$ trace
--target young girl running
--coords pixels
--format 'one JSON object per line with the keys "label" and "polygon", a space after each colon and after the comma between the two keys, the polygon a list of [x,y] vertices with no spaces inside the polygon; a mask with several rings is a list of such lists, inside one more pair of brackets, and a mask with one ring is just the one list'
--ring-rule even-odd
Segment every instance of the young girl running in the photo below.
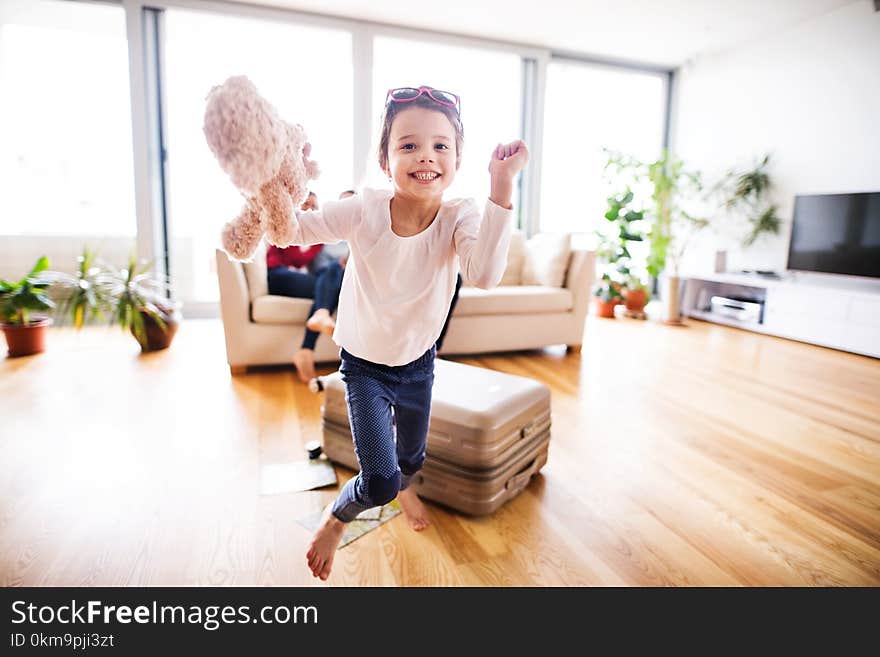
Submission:
{"label": "young girl running", "polygon": [[364,510],[398,499],[409,526],[418,531],[428,526],[428,512],[408,483],[424,462],[431,401],[435,350],[455,289],[459,266],[467,283],[486,289],[498,285],[505,268],[510,237],[514,178],[527,162],[529,152],[522,141],[497,146],[489,159],[490,193],[481,219],[475,200],[442,200],[443,192],[452,184],[461,161],[463,138],[459,98],[454,94],[426,87],[390,89],[386,98],[378,155],[379,165],[392,183],[393,191],[366,190],[361,195],[326,204],[321,212],[298,213],[291,218],[286,241],[297,245],[348,240],[350,255],[343,280],[333,340],[341,347],[341,367],[354,443],[361,471],[345,484],[334,504],[328,507],[306,553],[312,575],[327,580],[345,525]]}

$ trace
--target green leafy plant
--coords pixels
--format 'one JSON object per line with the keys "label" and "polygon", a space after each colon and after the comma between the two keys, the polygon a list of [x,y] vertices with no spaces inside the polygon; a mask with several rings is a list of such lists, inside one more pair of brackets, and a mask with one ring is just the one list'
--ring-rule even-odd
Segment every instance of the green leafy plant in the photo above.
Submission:
{"label": "green leafy plant", "polygon": [[743,246],[751,246],[764,234],[778,234],[783,221],[777,216],[777,205],[768,202],[766,198],[772,188],[772,182],[768,170],[771,155],[767,154],[752,169],[743,171],[732,169],[727,172],[712,189],[712,195],[719,197],[723,208],[734,214],[745,218],[749,228],[743,240]]}
{"label": "green leafy plant", "polygon": [[606,232],[598,231],[599,243],[598,255],[600,262],[613,266],[614,270],[621,280],[631,274],[632,256],[628,246],[629,242],[641,242],[645,237],[636,224],[644,219],[644,212],[634,207],[634,192],[627,186],[624,192],[607,197],[608,208],[604,216],[606,220],[612,224],[615,234],[609,236]]}
{"label": "green leafy plant", "polygon": [[52,271],[53,276],[52,295],[57,298],[55,318],[60,324],[69,323],[79,329],[88,323],[103,321],[106,315],[111,313],[115,302],[113,272],[108,266],[98,259],[97,253],[86,247],[77,260],[78,265],[75,275]]}
{"label": "green leafy plant", "polygon": [[48,269],[49,263],[46,256],[42,256],[27,275],[19,281],[15,282],[0,280],[0,317],[5,323],[20,326],[28,326],[31,322],[31,313],[49,311],[54,307],[54,303],[46,293],[51,284],[51,280],[41,274]]}
{"label": "green leafy plant", "polygon": [[652,162],[643,162],[631,156],[606,150],[608,157],[606,164],[606,172],[610,170],[616,177],[632,187],[649,188],[652,204],[647,216],[650,226],[647,237],[649,246],[646,269],[650,275],[656,277],[665,269],[669,260],[676,275],[682,258],[693,236],[709,224],[708,219],[697,217],[685,210],[685,205],[701,197],[703,187],[700,172],[685,168],[683,161],[668,149],[664,149],[660,158]]}
{"label": "green leafy plant", "polygon": [[640,290],[645,292],[648,300],[651,298],[649,287],[638,277],[634,275],[630,275],[624,280],[623,285],[627,290],[634,291]]}
{"label": "green leafy plant", "polygon": [[616,300],[623,301],[623,296],[621,292],[621,284],[611,279],[610,275],[604,274],[601,279],[594,284],[592,290],[593,296],[598,298],[606,303]]}
{"label": "green leafy plant", "polygon": [[[169,342],[176,325],[178,305],[170,299],[170,286],[167,280],[154,274],[149,261],[139,261],[132,253],[125,267],[115,267],[101,260],[94,251],[84,248],[77,261],[78,265],[75,275],[58,272],[51,272],[53,294],[58,300],[56,316],[61,323],[69,323],[79,329],[85,324],[99,322],[106,319],[131,333],[145,351],[159,347],[154,343]],[[166,334],[167,340],[156,338],[157,334]]]}
{"label": "green leafy plant", "polygon": [[158,278],[151,271],[151,263],[144,261],[139,262],[133,254],[129,259],[126,267],[114,270],[110,289],[110,293],[114,301],[114,323],[118,324],[122,329],[131,331],[141,346],[145,348],[148,344],[148,324],[152,323],[163,331],[167,331],[168,325],[176,311],[175,304],[166,296],[169,289],[167,281]]}

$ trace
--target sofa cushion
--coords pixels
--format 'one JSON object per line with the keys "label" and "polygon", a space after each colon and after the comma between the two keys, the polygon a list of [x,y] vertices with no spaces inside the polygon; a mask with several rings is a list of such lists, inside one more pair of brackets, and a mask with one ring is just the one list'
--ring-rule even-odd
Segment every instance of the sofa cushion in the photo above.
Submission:
{"label": "sofa cushion", "polygon": [[517,229],[512,232],[508,256],[507,265],[499,285],[503,286],[520,285],[522,280],[522,271],[525,255],[525,238],[523,233]]}
{"label": "sofa cushion", "polygon": [[286,324],[300,324],[304,325],[309,316],[309,312],[313,303],[313,299],[295,298],[268,294],[257,298],[253,301],[252,310],[253,321],[257,323]]}
{"label": "sofa cushion", "polygon": [[557,312],[566,312],[572,310],[574,300],[571,291],[564,288],[552,288],[544,286],[500,286],[490,290],[485,290],[473,287],[462,287],[455,311],[455,316],[468,316],[502,314],[527,314]]}
{"label": "sofa cushion", "polygon": [[260,244],[255,252],[251,262],[242,263],[244,270],[248,287],[250,301],[253,303],[259,298],[268,295],[267,262],[266,257],[267,249],[265,240],[261,240]]}
{"label": "sofa cushion", "polygon": [[563,287],[571,253],[571,236],[567,233],[559,234],[545,233],[535,235],[527,242],[522,275],[522,285],[540,285],[552,287]]}

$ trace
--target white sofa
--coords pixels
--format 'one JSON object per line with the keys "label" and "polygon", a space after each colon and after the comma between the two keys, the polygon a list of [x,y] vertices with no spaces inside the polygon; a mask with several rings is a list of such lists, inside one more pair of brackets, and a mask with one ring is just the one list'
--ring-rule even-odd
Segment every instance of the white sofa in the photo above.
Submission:
{"label": "white sofa", "polygon": [[[555,344],[565,344],[571,349],[580,350],[594,272],[594,253],[581,250],[570,250],[568,236],[538,236],[527,242],[517,231],[512,239],[507,269],[499,287],[489,290],[463,286],[440,354],[450,355],[532,349]],[[216,251],[217,267],[228,362],[233,374],[243,373],[248,365],[291,364],[294,352],[301,345],[312,300],[270,295],[268,291],[265,247],[261,246],[251,263],[231,262],[221,249]],[[316,362],[334,362],[339,360],[338,346],[326,335],[318,338],[315,356]]]}

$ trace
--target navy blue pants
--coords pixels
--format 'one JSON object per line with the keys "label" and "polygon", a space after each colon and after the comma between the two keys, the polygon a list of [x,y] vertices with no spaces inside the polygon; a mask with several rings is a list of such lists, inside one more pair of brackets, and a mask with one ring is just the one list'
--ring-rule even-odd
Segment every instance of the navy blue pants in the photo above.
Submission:
{"label": "navy blue pants", "polygon": [[407,487],[413,475],[420,470],[424,462],[430,413],[436,346],[432,346],[427,352],[412,362],[399,366],[380,365],[354,356],[342,349],[340,371],[346,386],[346,397],[353,440],[360,468],[358,475],[346,483],[333,506],[333,513],[340,521],[349,522],[366,509],[385,504],[396,498],[399,491]]}
{"label": "navy blue pants", "polygon": [[[268,270],[268,285],[270,294],[301,298],[315,299],[309,314],[310,318],[318,309],[325,308],[331,314],[336,310],[339,298],[344,270],[338,262],[333,262],[312,274],[291,270],[286,267],[275,267]],[[306,329],[302,347],[314,350],[319,333]]]}

